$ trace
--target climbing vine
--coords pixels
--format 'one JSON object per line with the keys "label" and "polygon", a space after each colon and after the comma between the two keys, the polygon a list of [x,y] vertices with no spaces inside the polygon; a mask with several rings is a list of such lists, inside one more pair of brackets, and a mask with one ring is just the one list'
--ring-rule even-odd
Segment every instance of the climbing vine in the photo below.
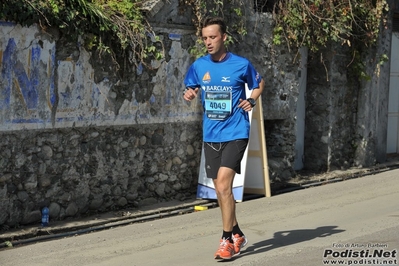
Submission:
{"label": "climbing vine", "polygon": [[[287,45],[291,49],[297,49],[301,47],[308,47],[311,52],[316,52],[325,47],[332,41],[350,47],[353,57],[351,65],[361,77],[367,78],[360,55],[364,48],[375,45],[378,37],[381,25],[386,25],[385,14],[388,10],[387,0],[260,0],[253,0],[254,12],[272,12],[274,20],[273,41],[274,45]],[[192,7],[194,15],[193,23],[197,26],[197,35],[200,36],[200,21],[207,15],[217,15],[227,18],[228,29],[230,38],[228,44],[238,40],[238,36],[245,36],[247,32],[245,23],[248,1],[238,0],[219,0],[215,1],[197,0],[179,0],[184,4]],[[190,52],[197,57],[203,55],[205,51],[200,38]],[[379,59],[381,64],[389,59],[384,55]]]}
{"label": "climbing vine", "polygon": [[[44,1],[40,0],[3,0],[0,6],[0,20],[13,22],[28,26],[37,23],[43,31],[47,31],[48,28],[53,27],[58,28],[64,35],[76,40],[81,36],[84,40],[85,47],[89,50],[96,49],[100,55],[104,53],[111,54],[114,60],[121,50],[127,52],[129,60],[136,65],[143,64],[150,67],[147,63],[151,58],[159,59],[163,57],[163,52],[161,43],[146,20],[141,9],[141,1],[135,0],[48,0]],[[113,63],[117,63],[115,59]]]}
{"label": "climbing vine", "polygon": [[[383,18],[384,12],[388,11],[388,5],[386,0],[271,0],[254,0],[254,9],[259,12],[263,12],[266,6],[273,6],[272,10],[275,23],[274,32],[274,44],[279,45],[285,41],[291,47],[299,48],[305,46],[314,52],[325,46],[329,41],[333,41],[350,46],[354,43],[360,43],[366,46],[375,44],[379,33],[379,29]],[[181,3],[192,7],[194,15],[193,23],[197,26],[197,35],[200,35],[199,28],[201,20],[207,15],[215,15],[224,17],[228,17],[228,26],[229,30],[241,36],[245,36],[247,32],[245,25],[246,13],[248,2],[241,0],[217,0],[213,1],[199,0],[180,0]]]}
{"label": "climbing vine", "polygon": [[[285,1],[280,1],[275,5],[274,14],[276,24],[274,30],[274,43],[278,45],[284,43],[290,47],[299,48],[304,46],[309,48],[310,52],[316,52],[325,47],[331,42],[335,42],[348,47],[352,54],[352,59],[349,66],[359,76],[364,79],[370,79],[370,77],[365,71],[364,63],[360,55],[365,48],[375,45],[378,37],[381,25],[386,24],[384,13],[388,11],[388,5],[386,0],[289,0]],[[380,64],[388,60],[387,55],[382,55],[380,59]]]}
{"label": "climbing vine", "polygon": [[276,7],[275,19],[276,23],[274,30],[274,44],[281,44],[283,38],[286,40],[288,45],[298,48],[304,46],[308,47],[313,52],[318,51],[321,47],[325,47],[328,42],[332,41],[351,46],[355,44],[362,44],[366,46],[375,44],[377,39],[384,11],[388,11],[388,6],[385,0],[377,0],[373,1],[367,0],[288,0],[286,1],[279,1]]}
{"label": "climbing vine", "polygon": [[[44,31],[49,27],[56,27],[62,30],[66,35],[71,37],[84,36],[86,48],[95,49],[101,53],[107,52],[113,55],[119,50],[128,51],[128,59],[135,64],[143,64],[150,67],[147,63],[152,59],[161,59],[164,53],[162,44],[143,15],[141,8],[142,1],[135,0],[4,0],[0,4],[0,19],[27,25],[37,22]],[[263,12],[262,8],[270,2],[274,5],[273,13],[275,22],[273,42],[277,45],[286,44],[291,48],[297,48],[306,46],[314,53],[332,41],[351,47],[353,51],[353,58],[356,59],[357,53],[364,47],[375,44],[378,36],[381,23],[388,8],[387,0],[254,0],[254,5],[257,12]],[[228,24],[228,38],[227,45],[237,42],[247,34],[246,22],[248,14],[248,1],[242,0],[178,0],[181,7],[190,7],[193,12],[193,23],[196,27],[198,38],[200,34],[200,23],[205,16],[210,15],[221,16],[227,18]],[[207,53],[199,38],[196,44],[189,52],[196,57]]]}

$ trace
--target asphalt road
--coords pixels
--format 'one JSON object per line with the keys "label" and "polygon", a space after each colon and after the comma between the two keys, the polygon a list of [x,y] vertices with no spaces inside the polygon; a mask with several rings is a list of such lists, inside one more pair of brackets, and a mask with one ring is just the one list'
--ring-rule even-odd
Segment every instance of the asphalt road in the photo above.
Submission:
{"label": "asphalt road", "polygon": [[333,265],[333,259],[340,260],[342,265],[399,265],[398,257],[399,245],[399,168],[385,172],[321,186],[313,187],[267,198],[245,201],[237,204],[237,210],[240,226],[249,239],[249,243],[240,256],[230,261],[217,261],[213,259],[221,234],[220,209],[216,208],[151,221],[112,228],[113,229],[0,250],[0,265],[7,266],[30,265],[52,266],[85,265],[108,266],[117,265],[157,266],[164,265],[261,265],[284,266],[295,265],[300,266]]}

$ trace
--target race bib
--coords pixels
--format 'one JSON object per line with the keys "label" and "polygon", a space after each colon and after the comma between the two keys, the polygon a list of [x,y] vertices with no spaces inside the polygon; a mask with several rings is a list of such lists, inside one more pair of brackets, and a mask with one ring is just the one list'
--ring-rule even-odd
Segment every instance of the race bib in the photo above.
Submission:
{"label": "race bib", "polygon": [[232,96],[231,92],[211,91],[213,92],[205,92],[205,104],[206,114],[209,119],[214,120],[223,120],[230,116],[232,109]]}

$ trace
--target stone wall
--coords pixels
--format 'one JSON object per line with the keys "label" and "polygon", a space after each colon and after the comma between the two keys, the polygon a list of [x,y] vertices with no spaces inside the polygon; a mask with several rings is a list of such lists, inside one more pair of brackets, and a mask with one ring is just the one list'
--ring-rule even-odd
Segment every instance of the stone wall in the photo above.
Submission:
{"label": "stone wall", "polygon": [[320,171],[329,171],[339,169],[346,169],[353,165],[353,155],[355,151],[353,140],[355,130],[356,120],[357,89],[358,85],[355,77],[348,76],[348,67],[350,57],[349,53],[338,44],[331,44],[329,47],[320,51],[324,61],[316,59],[321,55],[311,55],[316,58],[310,57],[308,68],[308,76],[306,106],[305,160],[305,168]]}
{"label": "stone wall", "polygon": [[129,207],[135,207],[175,199],[192,198],[196,192],[202,143],[201,108],[198,100],[188,104],[182,98],[184,73],[193,60],[187,50],[194,42],[193,34],[194,28],[183,23],[177,27],[171,23],[168,27],[160,25],[154,27],[165,45],[165,59],[151,62],[153,70],[140,66],[128,65],[118,72],[107,54],[100,55],[86,50],[82,41],[71,43],[54,28],[44,33],[35,25],[25,27],[4,21],[0,25],[0,63],[1,67],[0,86],[3,92],[0,96],[0,131],[1,136],[0,177],[0,225],[14,226],[40,222],[40,208],[49,206],[51,219],[56,220],[92,212],[99,212]]}
{"label": "stone wall", "polygon": [[[387,160],[387,134],[389,94],[390,70],[390,61],[384,62],[383,57],[385,56],[392,60],[391,53],[392,27],[394,10],[399,11],[399,5],[398,1],[389,0],[391,8],[387,16],[387,25],[380,27],[380,35],[377,41],[377,47],[370,47],[365,54],[364,59],[366,70],[371,76],[369,81],[363,81],[360,86],[358,97],[358,112],[356,124],[356,128],[357,136],[355,140],[356,147],[355,160],[354,164],[358,167],[362,167],[384,162]],[[396,52],[399,47],[393,47],[392,52]]]}
{"label": "stone wall", "polygon": [[0,223],[12,226],[34,223],[40,221],[42,207],[49,206],[51,219],[62,219],[81,215],[90,212],[100,212],[129,207],[136,207],[174,199],[183,200],[195,194],[202,143],[200,123],[185,123],[155,124],[142,126],[66,128],[54,130],[32,130],[1,133],[0,158],[0,206],[3,211],[0,214]]}
{"label": "stone wall", "polygon": [[369,79],[361,79],[348,67],[352,63],[352,56],[345,47],[338,44],[330,44],[319,52],[309,57],[308,70],[306,102],[305,161],[305,169],[320,172],[353,167],[368,167],[386,160],[388,102],[390,73],[389,68],[389,63],[381,63],[381,59],[385,55],[389,57],[391,49],[391,44],[393,8],[387,16],[387,25],[380,28],[381,32],[376,47],[369,47],[362,55],[365,71],[369,75]]}

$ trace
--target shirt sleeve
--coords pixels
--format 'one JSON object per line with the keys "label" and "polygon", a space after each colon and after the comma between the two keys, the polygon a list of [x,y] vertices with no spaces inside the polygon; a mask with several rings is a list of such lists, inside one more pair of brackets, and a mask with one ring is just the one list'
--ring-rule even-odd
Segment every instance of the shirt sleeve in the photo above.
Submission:
{"label": "shirt sleeve", "polygon": [[187,72],[184,81],[184,85],[185,83],[186,88],[195,88],[200,87],[200,83],[198,81],[197,72],[196,74],[195,66],[196,65],[192,64]]}
{"label": "shirt sleeve", "polygon": [[246,81],[248,85],[248,88],[251,90],[259,87],[260,82],[262,79],[262,78],[259,73],[260,72],[257,72],[253,66],[249,61],[248,64],[246,74]]}

